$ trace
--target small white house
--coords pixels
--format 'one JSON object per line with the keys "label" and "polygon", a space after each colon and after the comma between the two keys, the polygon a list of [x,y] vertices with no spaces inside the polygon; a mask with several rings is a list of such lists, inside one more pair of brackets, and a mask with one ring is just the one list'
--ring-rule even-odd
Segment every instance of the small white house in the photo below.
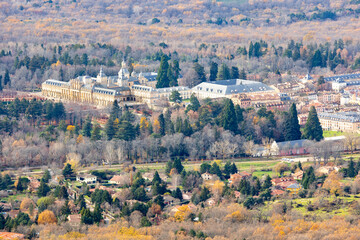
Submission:
{"label": "small white house", "polygon": [[76,176],[76,181],[80,182],[84,182],[88,184],[95,184],[97,180],[97,177],[93,175],[89,174],[82,174],[84,175],[80,175]]}

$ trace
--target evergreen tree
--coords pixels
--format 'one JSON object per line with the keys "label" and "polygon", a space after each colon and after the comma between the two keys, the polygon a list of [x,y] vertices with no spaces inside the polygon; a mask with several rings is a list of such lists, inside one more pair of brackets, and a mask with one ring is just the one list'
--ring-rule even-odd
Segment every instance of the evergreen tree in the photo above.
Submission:
{"label": "evergreen tree", "polygon": [[160,124],[160,128],[159,132],[161,136],[165,136],[166,127],[165,122],[164,115],[162,114],[160,114],[158,118],[159,124]]}
{"label": "evergreen tree", "polygon": [[88,119],[86,119],[82,129],[82,135],[86,137],[90,137],[89,138],[91,137],[91,132],[92,128],[91,119],[89,115],[87,118]]}
{"label": "evergreen tree", "polygon": [[304,136],[306,139],[320,141],[322,138],[323,140],[323,131],[320,123],[318,118],[316,110],[314,106],[313,105],[310,109],[310,110],[306,124],[304,130]]}
{"label": "evergreen tree", "polygon": [[66,178],[72,177],[74,174],[73,170],[70,164],[68,163],[67,163],[64,168],[62,174],[63,172],[63,176]]}
{"label": "evergreen tree", "polygon": [[175,192],[174,190],[172,196],[175,198],[179,199],[181,202],[183,199],[183,198],[181,190],[178,188],[176,188]]}
{"label": "evergreen tree", "polygon": [[317,50],[316,50],[311,60],[310,66],[312,67],[310,68],[319,67],[317,66],[321,67],[323,66],[323,62],[322,55],[319,49]]}
{"label": "evergreen tree", "polygon": [[249,51],[248,52],[249,58],[253,57],[254,55],[254,46],[252,41],[251,40],[249,47]]}
{"label": "evergreen tree", "polygon": [[208,172],[210,172],[211,166],[209,163],[205,162],[201,164],[200,169],[200,173],[202,174]]}
{"label": "evergreen tree", "polygon": [[351,157],[347,171],[347,176],[351,178],[354,178],[357,174],[356,170],[355,169],[354,163],[352,158]]}
{"label": "evergreen tree", "polygon": [[0,74],[0,92],[3,91],[3,87],[2,78],[3,78]]}
{"label": "evergreen tree", "polygon": [[175,168],[179,174],[183,171],[184,168],[182,164],[180,159],[178,158],[176,158],[173,163],[173,167],[171,168]]}
{"label": "evergreen tree", "polygon": [[64,199],[68,199],[68,192],[66,187],[64,186],[63,186],[59,189],[58,198]]}
{"label": "evergreen tree", "polygon": [[101,139],[100,131],[101,129],[99,125],[100,124],[95,124],[91,132],[91,139],[92,141],[96,141]]}
{"label": "evergreen tree", "polygon": [[197,62],[195,62],[193,66],[193,68],[195,72],[194,80],[194,84],[198,84],[202,82],[206,82],[206,77],[204,67]]}
{"label": "evergreen tree", "polygon": [[269,189],[272,185],[271,178],[268,174],[263,184],[262,189],[263,190]]}
{"label": "evergreen tree", "polygon": [[216,81],[217,76],[218,72],[218,64],[214,62],[210,62],[210,72],[209,81]]}
{"label": "evergreen tree", "polygon": [[239,73],[239,69],[237,67],[233,66],[232,68],[231,66],[230,78],[233,79],[239,79],[240,75]]}
{"label": "evergreen tree", "polygon": [[208,188],[207,187],[203,187],[205,188],[201,188],[203,189],[201,190],[199,198],[200,202],[206,201],[209,197],[210,199],[210,192]]}
{"label": "evergreen tree", "polygon": [[180,103],[182,100],[181,96],[179,92],[175,90],[176,91],[172,91],[171,96],[170,94],[169,100],[172,102]]}
{"label": "evergreen tree", "polygon": [[66,115],[65,107],[64,106],[62,102],[58,102],[54,104],[53,113],[53,117],[58,123],[61,120],[65,119]]}
{"label": "evergreen tree", "polygon": [[238,171],[237,167],[236,167],[235,163],[232,163],[230,170],[230,173],[233,174],[237,173]]}
{"label": "evergreen tree", "polygon": [[107,140],[110,140],[115,136],[116,132],[115,133],[114,123],[115,119],[113,115],[110,115],[110,117],[107,122],[105,128],[105,132],[107,136]]}
{"label": "evergreen tree", "polygon": [[190,98],[190,104],[187,106],[186,111],[187,112],[191,110],[194,111],[198,111],[198,110],[200,107],[201,106],[199,101],[197,97],[196,98],[195,94],[192,94]]}
{"label": "evergreen tree", "polygon": [[173,70],[174,76],[176,80],[176,83],[178,78],[179,78],[181,69],[180,69],[179,65],[179,61],[178,60],[174,60],[173,63]]}
{"label": "evergreen tree", "polygon": [[303,187],[305,188],[303,189],[308,189],[313,182],[315,182],[316,179],[313,167],[312,166],[308,168],[305,172],[303,176],[302,183]]}
{"label": "evergreen tree", "polygon": [[220,169],[220,168],[217,163],[214,162],[211,167],[209,172],[212,174],[216,174],[219,178],[222,178],[222,173]]}
{"label": "evergreen tree", "polygon": [[10,70],[6,69],[4,77],[4,81],[3,82],[4,86],[11,86],[11,81],[9,71]]}
{"label": "evergreen tree", "polygon": [[237,124],[238,124],[236,115],[234,105],[231,99],[225,99],[225,104],[221,114],[221,118],[220,120],[221,124],[220,124],[225,130],[229,130],[235,133],[236,133],[238,128]]}
{"label": "evergreen tree", "polygon": [[80,195],[78,205],[81,212],[83,209],[86,209],[86,203],[84,197],[84,195]]}
{"label": "evergreen tree", "polygon": [[184,121],[183,125],[182,126],[182,133],[186,136],[191,136],[193,132],[193,130],[189,121],[190,120],[186,118]]}
{"label": "evergreen tree", "polygon": [[218,80],[226,80],[231,78],[230,71],[229,67],[224,63],[222,63],[219,69],[217,77]]}
{"label": "evergreen tree", "polygon": [[93,217],[90,211],[91,210],[84,208],[86,209],[82,209],[80,213],[81,213],[81,221],[83,224],[87,224],[89,225],[93,224],[94,220],[93,221]]}
{"label": "evergreen tree", "polygon": [[61,206],[60,213],[61,215],[65,215],[67,216],[71,214],[71,211],[69,207],[69,202],[67,199],[62,207]]}
{"label": "evergreen tree", "polygon": [[50,173],[48,169],[47,168],[44,172],[44,176],[43,174],[42,180],[46,183],[48,183],[51,178],[51,177]]}
{"label": "evergreen tree", "polygon": [[161,58],[161,60],[160,65],[158,71],[156,88],[164,88],[169,87],[169,83],[168,74],[167,76],[169,66],[168,62],[168,58],[167,55],[163,54]]}
{"label": "evergreen tree", "polygon": [[113,119],[117,118],[120,118],[121,114],[121,111],[117,101],[116,99],[113,103],[112,108],[110,114],[111,115],[115,118]]}
{"label": "evergreen tree", "polygon": [[238,123],[242,122],[244,119],[243,120],[243,115],[244,109],[243,109],[238,105],[235,106],[235,110],[237,121]]}
{"label": "evergreen tree", "polygon": [[50,187],[41,179],[39,188],[38,188],[37,192],[37,196],[40,197],[45,197],[50,190]]}
{"label": "evergreen tree", "polygon": [[285,136],[285,140],[288,141],[298,140],[301,139],[301,134],[296,107],[295,103],[293,103],[290,108],[286,118],[285,125],[285,130],[284,128]]}
{"label": "evergreen tree", "polygon": [[172,86],[178,86],[177,78],[176,78],[174,74],[172,65],[170,64],[168,69],[167,72],[167,76],[169,83],[170,88]]}
{"label": "evergreen tree", "polygon": [[239,79],[241,79],[246,80],[247,78],[247,76],[244,68],[243,68],[240,73],[239,75]]}
{"label": "evergreen tree", "polygon": [[93,212],[93,219],[94,223],[100,223],[100,222],[102,219],[102,208],[101,210],[100,205],[98,202],[95,206],[95,208]]}
{"label": "evergreen tree", "polygon": [[117,138],[127,141],[130,141],[135,139],[136,137],[136,132],[134,127],[129,121],[123,120],[125,121],[122,121],[119,127],[118,133],[117,134]]}
{"label": "evergreen tree", "polygon": [[152,185],[159,184],[163,183],[162,182],[162,181],[158,173],[158,171],[155,171],[152,182]]}

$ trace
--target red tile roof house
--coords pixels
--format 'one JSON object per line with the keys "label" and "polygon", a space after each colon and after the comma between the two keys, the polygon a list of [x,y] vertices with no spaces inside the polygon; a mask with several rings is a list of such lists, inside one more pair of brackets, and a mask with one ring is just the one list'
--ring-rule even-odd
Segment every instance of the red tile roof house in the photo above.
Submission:
{"label": "red tile roof house", "polygon": [[242,179],[247,179],[251,178],[252,175],[249,173],[245,171],[243,171],[238,173],[232,174],[230,175],[229,182],[231,186],[234,185],[238,185]]}
{"label": "red tile roof house", "polygon": [[282,195],[286,192],[283,190],[277,189],[273,189],[271,193],[272,196],[277,196]]}
{"label": "red tile roof house", "polygon": [[295,183],[297,183],[297,181],[295,181],[293,177],[283,177],[281,178],[276,178],[271,180],[271,181],[273,185],[274,186],[278,188],[280,188],[284,190],[289,186]]}
{"label": "red tile roof house", "polygon": [[39,182],[36,178],[30,177],[28,177],[28,178],[30,181],[28,185],[28,189],[30,192],[34,192],[35,191],[39,188],[40,184],[40,180]]}

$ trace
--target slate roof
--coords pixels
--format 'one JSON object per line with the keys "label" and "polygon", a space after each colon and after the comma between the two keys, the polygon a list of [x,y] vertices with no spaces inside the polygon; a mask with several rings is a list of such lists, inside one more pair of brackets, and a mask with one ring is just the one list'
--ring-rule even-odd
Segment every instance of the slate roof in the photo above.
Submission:
{"label": "slate roof", "polygon": [[360,122],[360,113],[354,112],[343,112],[339,113],[318,113],[318,117],[321,118],[330,120],[341,121],[349,122],[353,123],[356,122]]}
{"label": "slate roof", "polygon": [[228,80],[222,80],[210,82],[205,82],[201,83],[193,88],[193,90],[198,91],[206,92],[215,93],[222,95],[227,95],[241,93],[247,93],[263,91],[269,91],[273,90],[273,89],[265,84],[260,82],[247,80],[237,79],[232,79]]}
{"label": "slate roof", "polygon": [[347,80],[356,79],[360,79],[360,73],[355,73],[357,74],[349,74],[333,76],[329,77],[325,77],[324,79],[326,82],[331,81],[335,81],[339,79],[340,80]]}

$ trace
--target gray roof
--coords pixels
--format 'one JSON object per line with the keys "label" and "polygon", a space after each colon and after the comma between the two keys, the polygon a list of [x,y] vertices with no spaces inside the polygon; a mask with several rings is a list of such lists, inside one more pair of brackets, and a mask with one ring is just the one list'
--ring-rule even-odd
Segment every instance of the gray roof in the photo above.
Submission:
{"label": "gray roof", "polygon": [[355,73],[357,74],[352,74],[338,75],[329,77],[325,77],[324,79],[326,82],[330,81],[343,80],[360,79],[360,73]]}
{"label": "gray roof", "polygon": [[193,88],[194,91],[208,92],[215,93],[222,95],[227,95],[239,93],[247,93],[256,92],[269,91],[273,90],[273,89],[265,84],[260,82],[247,80],[237,79],[232,79],[228,80],[222,80],[210,82],[203,82]]}
{"label": "gray roof", "polygon": [[318,117],[323,119],[327,119],[337,121],[342,121],[354,123],[355,122],[360,122],[360,113],[354,112],[341,112],[337,113],[318,113]]}
{"label": "gray roof", "polygon": [[282,149],[289,148],[289,147],[293,149],[294,148],[299,148],[303,147],[305,143],[309,142],[310,141],[306,139],[303,139],[299,140],[288,141],[280,142],[276,142],[277,146],[278,144],[279,149]]}

